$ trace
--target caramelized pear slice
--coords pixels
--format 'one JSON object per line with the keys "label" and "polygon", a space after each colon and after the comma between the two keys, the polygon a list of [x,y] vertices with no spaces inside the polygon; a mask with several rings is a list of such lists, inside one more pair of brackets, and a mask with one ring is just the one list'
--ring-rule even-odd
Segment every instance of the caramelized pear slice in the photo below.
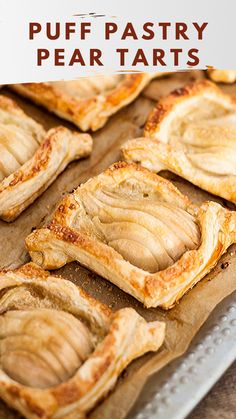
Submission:
{"label": "caramelized pear slice", "polygon": [[[155,272],[173,264],[174,260],[169,256],[157,237],[144,227],[139,224],[128,222],[101,223],[98,218],[93,218],[94,222],[97,228],[101,230],[108,244],[117,250],[123,257],[142,269],[147,268],[146,271]],[[150,260],[153,267],[148,268],[148,260]],[[127,240],[127,250],[125,250],[125,243]],[[135,254],[137,259],[135,263]],[[136,247],[138,251],[134,251]],[[131,257],[128,257],[129,253]]]}
{"label": "caramelized pear slice", "polygon": [[154,198],[145,200],[142,198],[131,199],[127,196],[115,192],[99,190],[94,193],[85,193],[83,196],[83,203],[87,212],[92,218],[92,220],[99,234],[106,242],[123,256],[127,260],[136,266],[151,272],[156,272],[169,266],[179,259],[185,251],[194,249],[200,244],[200,231],[194,217],[187,212],[180,208],[169,205],[165,202]]}
{"label": "caramelized pear slice", "polygon": [[187,247],[190,249],[194,248],[199,245],[200,235],[199,229],[194,217],[187,212],[182,209],[166,203],[162,201],[156,201],[147,199],[145,202],[142,200],[129,200],[106,191],[106,192],[99,191],[99,197],[101,201],[110,205],[122,208],[133,209],[137,208],[154,216],[162,220],[172,231],[175,234],[183,241],[186,242]]}
{"label": "caramelized pear slice", "polygon": [[1,363],[3,370],[5,370],[9,376],[23,384],[33,387],[44,388],[55,385],[64,381],[74,374],[74,373],[93,350],[93,342],[89,331],[85,325],[79,320],[70,314],[60,311],[48,309],[31,309],[33,310],[9,311],[0,317],[0,345]]}

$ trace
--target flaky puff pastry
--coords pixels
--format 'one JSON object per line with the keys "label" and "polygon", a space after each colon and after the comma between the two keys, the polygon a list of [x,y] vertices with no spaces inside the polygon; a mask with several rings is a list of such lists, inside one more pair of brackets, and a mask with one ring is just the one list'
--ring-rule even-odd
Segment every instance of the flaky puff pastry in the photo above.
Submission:
{"label": "flaky puff pastry", "polygon": [[87,156],[91,153],[92,147],[92,138],[87,134],[82,134],[73,132],[63,127],[57,127],[45,132],[42,126],[25,114],[15,102],[5,96],[0,96],[0,218],[6,221],[12,221],[46,189],[66,167],[72,161]]}
{"label": "flaky puff pastry", "polygon": [[37,84],[31,83],[12,85],[10,87],[17,92],[39,104],[45,106],[48,110],[73,123],[84,131],[90,130],[95,131],[102,127],[107,121],[109,117],[125,106],[132,102],[140,93],[152,78],[162,75],[164,73],[155,73],[153,74],[141,73],[139,74],[115,75],[86,77],[71,81],[65,81],[42,83]]}
{"label": "flaky puff pastry", "polygon": [[148,323],[133,308],[125,308],[113,313],[105,306],[93,299],[69,281],[54,277],[31,263],[15,271],[1,272],[0,278],[0,397],[10,406],[16,409],[28,419],[46,418],[60,418],[75,419],[84,417],[114,386],[119,375],[131,361],[149,351],[157,351],[164,341],[165,324],[157,321]]}
{"label": "flaky puff pastry", "polygon": [[221,70],[209,69],[208,72],[209,77],[215,82],[224,83],[234,83],[236,80],[236,70]]}
{"label": "flaky puff pastry", "polygon": [[146,123],[144,131],[145,137],[129,141],[122,148],[124,158],[129,162],[137,162],[155,172],[163,170],[169,170],[186,179],[192,183],[209,192],[236,203],[236,100],[223,92],[212,82],[204,80],[189,85],[183,88],[174,91],[169,95],[161,99],[157,104]]}
{"label": "flaky puff pastry", "polygon": [[43,267],[50,269],[58,268],[71,261],[75,260],[107,279],[142,302],[147,307],[161,306],[166,309],[171,308],[180,298],[215,266],[220,257],[235,240],[236,214],[225,209],[215,202],[206,202],[200,208],[192,204],[186,196],[182,195],[172,183],[142,167],[123,162],[115,164],[103,173],[82,185],[62,201],[55,212],[52,221],[47,227],[36,230],[27,237],[26,244],[33,261]]}

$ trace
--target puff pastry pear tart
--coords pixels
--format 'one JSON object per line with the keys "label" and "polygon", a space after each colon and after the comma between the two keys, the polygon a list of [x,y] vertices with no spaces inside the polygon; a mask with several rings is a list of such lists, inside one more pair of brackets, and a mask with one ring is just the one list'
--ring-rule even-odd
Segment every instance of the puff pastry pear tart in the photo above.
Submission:
{"label": "puff pastry pear tart", "polygon": [[108,308],[92,298],[69,281],[51,276],[45,271],[31,263],[15,271],[0,272],[0,396],[7,404],[16,409],[28,419],[44,418],[75,418],[82,418],[113,388],[119,375],[132,360],[150,351],[157,351],[163,342],[165,333],[165,324],[157,321],[148,323],[132,308],[121,309],[113,314]]}
{"label": "puff pastry pear tart", "polygon": [[59,116],[77,125],[81,130],[86,131],[90,129],[95,131],[103,126],[111,115],[117,112],[118,110],[132,102],[140,93],[153,77],[161,76],[162,73],[147,74],[147,73],[138,74],[116,75],[86,77],[71,81],[63,81],[43,83],[38,84],[32,83],[20,84],[11,86],[14,90],[26,97],[31,99],[38,104],[42,105]]}
{"label": "puff pastry pear tart", "polygon": [[50,269],[58,268],[71,261],[75,260],[107,279],[149,307],[161,306],[166,309],[171,308],[182,295],[208,273],[215,265],[228,246],[235,241],[236,221],[236,214],[222,208],[219,204],[212,202],[205,203],[200,208],[193,205],[186,196],[182,195],[172,183],[141,167],[123,162],[115,164],[103,173],[91,179],[65,198],[54,213],[52,221],[47,227],[36,230],[27,237],[26,244],[33,261],[43,267]]}
{"label": "puff pastry pear tart", "polygon": [[169,170],[186,179],[192,183],[209,192],[236,203],[236,100],[224,93],[211,81],[203,80],[174,91],[170,95],[163,98],[158,102],[156,107],[152,112],[145,126],[144,134],[146,138],[137,139],[129,141],[123,146],[122,151],[125,159],[129,162],[137,162],[155,172],[163,170]]}
{"label": "puff pastry pear tart", "polygon": [[212,70],[208,70],[208,74],[211,79],[215,82],[224,83],[234,83],[236,80],[236,70],[218,70],[210,69]]}
{"label": "puff pastry pear tart", "polygon": [[92,138],[87,134],[74,133],[64,127],[57,127],[45,132],[42,126],[26,115],[20,107],[12,100],[4,96],[0,96],[0,218],[6,221],[12,221],[48,187],[65,168],[71,161],[87,156],[91,153],[92,147]]}

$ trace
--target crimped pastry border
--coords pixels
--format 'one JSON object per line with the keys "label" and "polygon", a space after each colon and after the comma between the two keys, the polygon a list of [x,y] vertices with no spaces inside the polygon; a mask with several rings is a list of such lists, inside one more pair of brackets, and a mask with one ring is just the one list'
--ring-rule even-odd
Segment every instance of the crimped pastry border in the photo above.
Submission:
{"label": "crimped pastry border", "polygon": [[48,83],[30,83],[14,85],[9,86],[15,91],[32,100],[38,104],[42,105],[59,116],[73,123],[83,131],[91,130],[95,131],[104,126],[110,116],[118,111],[118,110],[132,102],[144,88],[152,78],[162,75],[164,73],[155,73],[153,74],[143,73],[137,74],[129,74],[125,75],[123,80],[114,88],[105,94],[101,94],[88,99],[77,99],[69,94],[61,91]]}
{"label": "crimped pastry border", "polygon": [[[46,418],[82,418],[112,389],[119,375],[126,366],[134,359],[149,351],[156,351],[163,343],[165,331],[165,324],[159,321],[147,323],[133,308],[124,308],[112,314],[109,308],[90,297],[69,281],[54,277],[35,265],[30,263],[15,271],[5,271],[0,273],[0,285],[1,293],[11,287],[28,286],[32,289],[40,287],[47,295],[51,304],[53,309],[60,309],[78,316],[82,313],[91,324],[93,329],[101,333],[102,339],[93,352],[73,376],[63,383],[47,389],[38,389],[25,386],[11,379],[4,371],[0,369],[0,396],[12,407],[16,409],[29,419]],[[3,310],[12,309],[11,304],[8,308],[3,302]],[[27,308],[27,303],[23,302],[23,310]],[[22,308],[20,303],[19,311]]]}
{"label": "crimped pastry border", "polygon": [[[73,260],[77,260],[83,265],[109,280],[125,291],[139,300],[147,307],[153,307],[160,306],[165,309],[171,308],[183,295],[189,289],[201,279],[214,267],[221,256],[235,240],[236,215],[213,202],[205,202],[200,208],[192,204],[187,197],[181,194],[173,184],[153,173],[137,165],[122,162],[115,164],[103,173],[90,180],[62,201],[55,212],[51,223],[46,227],[35,231],[27,237],[26,244],[33,261],[46,268],[51,269],[58,268]],[[79,219],[81,211],[80,198],[84,190],[91,191],[105,185],[115,186],[126,179],[134,179],[138,182],[146,182],[150,188],[161,193],[196,217],[201,231],[201,243],[198,249],[185,252],[176,263],[164,270],[151,274],[130,264],[116,251],[111,247],[90,235],[83,232],[79,229]]]}

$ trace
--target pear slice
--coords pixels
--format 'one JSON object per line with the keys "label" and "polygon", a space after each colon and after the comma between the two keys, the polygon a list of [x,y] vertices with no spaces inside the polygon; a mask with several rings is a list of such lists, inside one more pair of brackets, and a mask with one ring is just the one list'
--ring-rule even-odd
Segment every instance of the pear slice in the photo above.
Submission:
{"label": "pear slice", "polygon": [[20,165],[20,164],[12,154],[12,153],[8,151],[8,150],[5,146],[0,143],[0,168],[4,175],[5,178],[18,169],[19,169]]}
{"label": "pear slice", "polygon": [[186,246],[190,249],[192,249],[199,245],[200,235],[199,229],[194,217],[187,212],[181,209],[172,205],[164,203],[163,201],[146,200],[145,202],[142,200],[137,201],[133,200],[125,200],[120,196],[116,196],[108,192],[99,191],[99,197],[101,201],[110,205],[129,209],[133,209],[137,208],[150,214],[158,218],[168,226],[171,228],[172,232],[178,236],[182,241],[186,242]]}
{"label": "pear slice", "polygon": [[216,175],[236,175],[236,155],[225,148],[219,148],[219,147],[211,151],[207,149],[202,153],[194,153],[188,154],[188,157],[195,166],[203,170]]}
{"label": "pear slice", "polygon": [[142,269],[151,273],[157,272],[159,270],[159,266],[155,258],[148,248],[147,248],[136,241],[128,239],[118,239],[110,241],[109,244],[111,246],[127,260],[132,264]]}
{"label": "pear slice", "polygon": [[[131,240],[139,250],[136,254],[138,259],[146,258],[152,260],[152,265],[155,266],[153,272],[163,269],[173,264],[174,260],[170,257],[158,238],[151,232],[144,227],[138,224],[130,222],[101,223],[97,217],[93,219],[94,222],[97,228],[101,230],[104,235],[107,242],[110,245],[118,251],[118,246],[117,241],[123,245],[119,247],[124,249],[124,241],[129,240],[129,248],[134,256],[128,257],[129,250],[125,251],[119,252],[123,257],[133,263],[135,260],[135,253],[130,245]],[[143,269],[143,265],[148,266],[148,262],[140,263],[136,262],[135,265]],[[151,268],[145,269],[151,272]]]}
{"label": "pear slice", "polygon": [[19,382],[27,386],[35,387],[40,388],[47,388],[59,384],[58,378],[54,372],[48,368],[48,364],[40,358],[35,354],[28,351],[11,351],[2,357],[1,362],[3,366],[3,370],[14,380]]}
{"label": "pear slice", "polygon": [[0,317],[0,360],[2,367],[10,376],[23,384],[35,387],[44,388],[55,385],[68,379],[80,366],[93,350],[93,345],[92,338],[88,329],[82,322],[70,314],[60,311],[49,309],[31,309],[33,310],[8,311]]}
{"label": "pear slice", "polygon": [[11,112],[9,115],[9,112],[1,108],[0,109],[0,124],[12,128],[16,132],[21,131],[26,137],[31,139],[32,142],[36,141],[39,146],[45,136],[45,132],[42,126],[33,119],[27,116],[18,108],[17,113]]}
{"label": "pear slice", "polygon": [[[10,365],[12,358],[12,352],[19,354],[20,352],[32,354],[38,357],[49,371],[51,371],[54,378],[57,377],[58,382],[66,380],[67,376],[67,372],[54,354],[43,345],[42,344],[39,338],[32,336],[22,334],[18,335],[10,336],[5,338],[0,341],[0,350],[2,362],[3,366]],[[8,356],[11,356],[9,361]]]}
{"label": "pear slice", "polygon": [[21,130],[20,128],[15,129],[9,126],[5,126],[0,123],[0,143],[16,158],[18,162],[22,165],[31,158],[37,149],[38,145],[37,141],[32,138]]}

